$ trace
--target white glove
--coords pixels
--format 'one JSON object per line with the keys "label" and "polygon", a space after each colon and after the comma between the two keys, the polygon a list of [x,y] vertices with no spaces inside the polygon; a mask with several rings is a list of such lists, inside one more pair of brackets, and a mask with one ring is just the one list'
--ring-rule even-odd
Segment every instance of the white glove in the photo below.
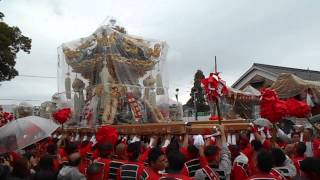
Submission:
{"label": "white glove", "polygon": [[88,139],[87,135],[85,135],[82,140],[82,141],[86,141]]}
{"label": "white glove", "polygon": [[124,136],[121,141],[123,143],[127,143],[127,136]]}
{"label": "white glove", "polygon": [[62,134],[61,133],[58,137],[58,139],[61,139],[62,138]]}
{"label": "white glove", "polygon": [[80,135],[78,134],[76,134],[75,141],[79,141]]}
{"label": "white glove", "polygon": [[153,137],[150,138],[149,147],[152,148],[153,148],[153,145],[155,141],[155,138]]}
{"label": "white glove", "polygon": [[52,137],[54,138],[57,138],[57,135],[55,134],[54,133]]}
{"label": "white glove", "polygon": [[193,137],[194,141],[194,145],[197,147],[203,146],[204,145],[204,141],[202,135],[194,135]]}
{"label": "white glove", "polygon": [[91,141],[94,146],[97,142],[96,141],[96,140],[95,136],[93,135],[90,140],[90,143]]}
{"label": "white glove", "polygon": [[170,139],[166,139],[162,147],[165,148],[170,144]]}
{"label": "white glove", "polygon": [[138,136],[134,136],[130,143],[133,143],[141,140],[140,139]]}

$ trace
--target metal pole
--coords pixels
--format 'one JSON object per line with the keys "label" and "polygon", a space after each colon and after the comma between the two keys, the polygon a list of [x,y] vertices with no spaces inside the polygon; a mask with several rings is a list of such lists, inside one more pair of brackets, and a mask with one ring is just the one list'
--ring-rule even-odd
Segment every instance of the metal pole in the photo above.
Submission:
{"label": "metal pole", "polygon": [[221,120],[222,120],[220,108],[219,104],[219,100],[218,99],[215,101],[218,115],[218,122],[220,126],[222,124]]}
{"label": "metal pole", "polygon": [[195,116],[195,120],[198,120],[197,113],[197,108],[196,104],[197,100],[196,95],[196,89],[194,92],[194,106]]}

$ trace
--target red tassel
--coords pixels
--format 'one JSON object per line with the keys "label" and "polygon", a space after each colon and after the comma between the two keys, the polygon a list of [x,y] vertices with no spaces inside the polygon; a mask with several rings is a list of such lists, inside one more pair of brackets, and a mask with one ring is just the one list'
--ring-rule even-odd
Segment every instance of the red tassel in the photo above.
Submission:
{"label": "red tassel", "polygon": [[101,144],[104,143],[110,143],[114,145],[117,143],[118,137],[118,133],[116,129],[112,127],[108,126],[102,126],[99,128],[98,129],[96,133],[96,138],[97,142]]}
{"label": "red tassel", "polygon": [[63,124],[69,119],[71,118],[71,109],[69,108],[65,108],[61,109],[57,111],[52,114],[54,119],[58,122],[58,123]]}

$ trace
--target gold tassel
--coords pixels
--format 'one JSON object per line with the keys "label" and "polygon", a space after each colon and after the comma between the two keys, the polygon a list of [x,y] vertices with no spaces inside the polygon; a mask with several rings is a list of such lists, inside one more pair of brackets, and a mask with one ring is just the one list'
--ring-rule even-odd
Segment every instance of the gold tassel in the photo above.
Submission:
{"label": "gold tassel", "polygon": [[148,101],[149,100],[143,100],[144,103],[146,107],[146,109],[149,109],[151,113],[151,114],[153,117],[154,118],[153,121],[159,123],[157,122],[161,122],[160,121],[157,115],[157,114],[152,106]]}
{"label": "gold tassel", "polygon": [[163,85],[161,74],[157,74],[156,78],[156,82],[157,90],[156,88],[157,95],[164,95],[165,94],[164,90]]}
{"label": "gold tassel", "polygon": [[71,99],[71,80],[69,74],[70,73],[67,73],[67,77],[65,79],[65,89],[66,97],[67,99]]}

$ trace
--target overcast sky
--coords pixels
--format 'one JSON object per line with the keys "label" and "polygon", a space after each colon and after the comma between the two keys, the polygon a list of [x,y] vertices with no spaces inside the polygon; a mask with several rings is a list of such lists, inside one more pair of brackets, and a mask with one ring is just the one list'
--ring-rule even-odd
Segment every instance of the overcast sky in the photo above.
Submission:
{"label": "overcast sky", "polygon": [[[171,96],[173,96],[175,88],[180,88],[179,96],[182,102],[187,101],[193,81],[193,76],[197,69],[201,69],[207,74],[214,69],[214,56],[218,57],[218,68],[222,73],[222,78],[226,80],[228,85],[232,85],[243,73],[251,67],[254,62],[307,69],[320,70],[320,34],[320,25],[319,21],[320,13],[320,1],[284,0],[267,0],[263,1],[247,0],[188,0],[93,0],[1,0],[0,5],[0,11],[5,14],[5,22],[11,25],[18,26],[24,34],[32,39],[32,45],[31,54],[20,53],[17,58],[17,68],[20,74],[57,77],[57,47],[63,43],[92,34],[103,22],[107,16],[112,16],[117,18],[130,34],[167,41],[169,48],[167,66],[170,80]],[[22,100],[36,100],[29,103],[38,104],[42,101],[50,100],[52,95],[57,91],[57,80],[53,78],[39,78],[18,77],[8,82],[1,82],[0,91],[0,99],[16,99],[20,101],[12,101],[0,100],[0,104],[18,103]]]}

